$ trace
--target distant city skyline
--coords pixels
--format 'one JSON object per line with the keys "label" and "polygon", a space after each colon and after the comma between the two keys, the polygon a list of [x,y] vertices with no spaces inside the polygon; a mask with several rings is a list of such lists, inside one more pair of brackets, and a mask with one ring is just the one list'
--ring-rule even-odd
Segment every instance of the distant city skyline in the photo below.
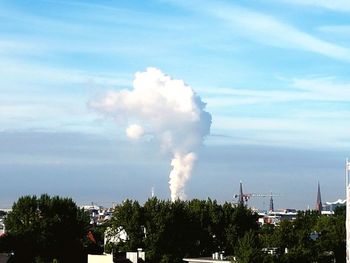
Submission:
{"label": "distant city skyline", "polygon": [[[135,73],[154,67],[174,78],[183,80],[207,103],[206,109],[212,116],[211,132],[199,149],[192,176],[185,187],[187,198],[209,198],[231,202],[242,180],[245,192],[280,194],[274,200],[275,208],[314,208],[319,180],[323,202],[345,198],[345,158],[350,156],[350,78],[348,72],[350,61],[350,3],[344,2],[269,0],[250,2],[162,0],[146,1],[77,1],[39,0],[34,2],[22,1],[0,1],[0,176],[3,186],[0,195],[0,207],[10,206],[20,195],[45,193],[69,196],[80,204],[117,202],[129,198],[145,201],[150,195],[152,186],[160,198],[170,199],[169,185],[170,155],[158,148],[148,137],[136,143],[125,136],[125,125],[98,114],[87,105],[110,90],[132,89]],[[250,205],[264,209],[269,206],[269,198],[250,201]]]}

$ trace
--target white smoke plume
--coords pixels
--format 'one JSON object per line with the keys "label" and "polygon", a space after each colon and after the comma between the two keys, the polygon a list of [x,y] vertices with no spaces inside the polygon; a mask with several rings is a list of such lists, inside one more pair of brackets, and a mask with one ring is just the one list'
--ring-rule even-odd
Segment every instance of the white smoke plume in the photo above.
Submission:
{"label": "white smoke plume", "polygon": [[171,162],[172,168],[169,184],[172,200],[181,199],[185,199],[185,186],[190,176],[196,156],[195,152],[197,147],[202,144],[204,138],[210,133],[211,119],[211,115],[204,110],[206,105],[196,93],[192,89],[181,80],[173,79],[155,68],[147,68],[145,72],[136,72],[132,90],[110,91],[104,95],[101,99],[89,103],[91,107],[118,120],[125,119],[129,122],[135,122],[127,127],[126,133],[129,138],[135,139],[139,139],[147,133],[152,135],[155,141],[159,142],[162,149],[172,152],[173,157]]}
{"label": "white smoke plume", "polygon": [[144,131],[143,127],[137,124],[132,124],[126,128],[126,134],[129,138],[134,139],[139,139],[144,135]]}
{"label": "white smoke plume", "polygon": [[185,184],[189,178],[190,177],[194,161],[196,160],[196,155],[192,152],[189,153],[183,156],[177,153],[175,153],[175,155],[171,162],[171,165],[173,168],[171,172],[169,177],[170,177],[169,185],[171,192],[171,198],[174,202],[177,198],[181,199],[185,199],[186,197],[184,190]]}

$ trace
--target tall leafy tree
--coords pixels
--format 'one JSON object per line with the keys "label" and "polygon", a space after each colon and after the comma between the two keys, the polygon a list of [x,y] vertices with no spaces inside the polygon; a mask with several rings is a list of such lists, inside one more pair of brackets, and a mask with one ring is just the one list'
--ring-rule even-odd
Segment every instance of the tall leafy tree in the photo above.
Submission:
{"label": "tall leafy tree", "polygon": [[146,256],[150,262],[160,262],[166,252],[167,242],[167,232],[168,230],[167,225],[170,220],[170,202],[168,201],[160,200],[155,197],[148,200],[144,205],[145,225],[146,233],[145,246],[146,252]]}
{"label": "tall leafy tree", "polygon": [[257,231],[259,226],[257,225],[258,215],[245,207],[244,205],[239,205],[229,213],[228,217],[227,227],[225,228],[226,234],[226,242],[227,246],[226,251],[231,254],[235,253],[234,249],[237,245],[237,241],[243,237],[247,231],[254,230],[252,231]]}
{"label": "tall leafy tree", "polygon": [[235,251],[236,258],[238,263],[260,263],[261,261],[261,250],[258,243],[258,239],[256,235],[256,231],[250,230],[245,233],[243,237],[238,240],[237,245]]}
{"label": "tall leafy tree", "polygon": [[86,237],[87,230],[89,226],[89,220],[88,216],[84,211],[80,210],[72,200],[68,198],[61,198],[57,196],[51,197],[45,194],[38,198],[35,196],[26,196],[22,197],[13,205],[12,210],[7,216],[5,222],[7,233],[2,242],[0,240],[0,249],[14,252],[14,262],[33,262],[36,260],[43,262],[51,262],[55,259],[59,262],[68,262],[73,260],[76,262],[84,261],[83,241]]}
{"label": "tall leafy tree", "polygon": [[118,234],[118,232],[124,231],[127,235],[125,240],[123,240],[117,244],[116,249],[123,252],[130,251],[134,251],[138,248],[144,247],[144,236],[145,234],[143,209],[138,202],[127,199],[121,204],[116,207],[111,221],[110,223],[112,231],[110,232],[113,234]]}

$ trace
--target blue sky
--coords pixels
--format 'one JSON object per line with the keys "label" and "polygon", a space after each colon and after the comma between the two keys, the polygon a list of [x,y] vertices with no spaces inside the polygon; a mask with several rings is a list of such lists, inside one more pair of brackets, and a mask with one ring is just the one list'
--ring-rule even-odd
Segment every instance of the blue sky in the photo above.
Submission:
{"label": "blue sky", "polygon": [[[232,199],[241,179],[249,192],[278,192],[281,196],[275,207],[294,206],[300,208],[314,206],[318,179],[325,199],[331,201],[344,197],[343,162],[349,154],[350,140],[350,78],[348,72],[350,61],[350,3],[346,1],[305,0],[221,1],[45,1],[0,1],[0,177],[8,183],[7,190],[0,193],[0,206],[6,206],[23,194],[39,194],[43,192],[73,196],[79,203],[120,201],[127,197],[145,200],[153,185],[161,198],[169,198],[168,184],[169,158],[150,142],[129,142],[123,133],[123,127],[89,109],[88,102],[108,90],[131,88],[135,72],[142,71],[151,66],[187,83],[201,96],[213,118],[211,133],[201,150],[192,178],[187,187],[188,197],[216,198],[222,201]],[[264,206],[264,201],[252,201],[253,205]]]}

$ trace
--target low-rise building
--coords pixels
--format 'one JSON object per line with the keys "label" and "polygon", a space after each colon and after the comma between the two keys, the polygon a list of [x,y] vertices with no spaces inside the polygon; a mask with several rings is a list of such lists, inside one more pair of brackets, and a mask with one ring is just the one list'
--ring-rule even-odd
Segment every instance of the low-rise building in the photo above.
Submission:
{"label": "low-rise building", "polygon": [[235,261],[234,259],[226,259],[228,258],[222,259],[214,259],[211,257],[202,257],[198,258],[184,258],[183,261],[190,263],[230,263],[233,261],[231,260]]}
{"label": "low-rise building", "polygon": [[91,205],[86,205],[79,207],[82,209],[88,212],[90,216],[90,224],[95,225],[101,225],[106,222],[110,220],[112,216],[113,210],[113,208],[105,208],[101,206],[98,206],[92,203]]}
{"label": "low-rise building", "polygon": [[282,221],[290,221],[295,220],[297,216],[297,212],[296,209],[281,209],[283,210],[270,211],[267,213],[259,213],[259,222],[261,225],[266,224],[272,224],[277,225]]}
{"label": "low-rise building", "polygon": [[113,255],[111,254],[94,255],[90,255],[89,253],[88,258],[88,263],[114,263],[113,259]]}
{"label": "low-rise building", "polygon": [[333,214],[336,209],[336,208],[341,207],[346,205],[346,199],[342,200],[343,199],[339,199],[333,202],[327,202],[324,204],[323,205],[322,210],[322,214]]}
{"label": "low-rise building", "polygon": [[138,249],[138,251],[136,252],[131,252],[112,254],[92,255],[88,254],[88,263],[140,263],[145,262],[145,252],[141,250],[143,249]]}

